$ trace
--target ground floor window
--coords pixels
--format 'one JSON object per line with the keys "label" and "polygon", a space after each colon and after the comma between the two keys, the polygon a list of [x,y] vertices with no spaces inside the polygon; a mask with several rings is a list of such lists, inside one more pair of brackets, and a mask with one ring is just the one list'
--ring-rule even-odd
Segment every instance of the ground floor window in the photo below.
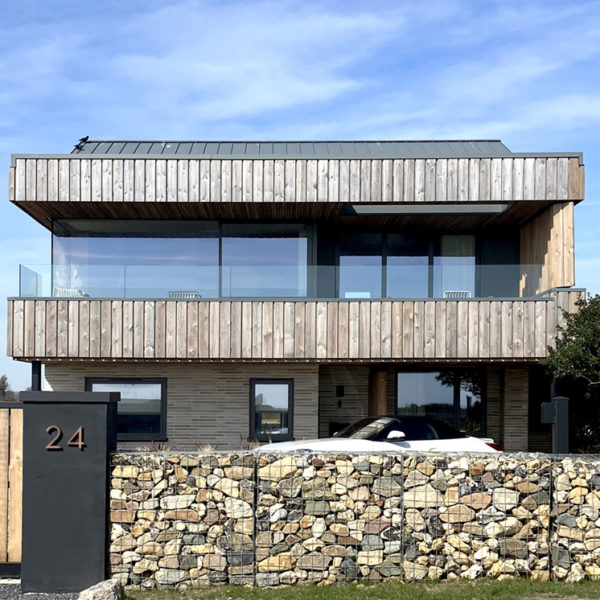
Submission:
{"label": "ground floor window", "polygon": [[158,378],[147,379],[131,378],[86,378],[86,390],[96,392],[120,392],[121,397],[117,407],[117,439],[125,441],[166,441],[166,379]]}
{"label": "ground floor window", "polygon": [[480,435],[485,433],[485,373],[482,369],[450,368],[436,371],[401,371],[397,373],[397,415],[416,415],[434,418],[467,433]]}
{"label": "ground floor window", "polygon": [[250,382],[250,439],[263,442],[293,440],[293,379],[266,379],[252,378]]}

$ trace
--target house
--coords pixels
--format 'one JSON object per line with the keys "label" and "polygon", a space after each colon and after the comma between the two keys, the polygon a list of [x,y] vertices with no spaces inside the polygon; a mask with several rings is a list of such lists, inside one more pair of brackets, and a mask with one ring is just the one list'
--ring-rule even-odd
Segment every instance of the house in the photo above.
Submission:
{"label": "house", "polygon": [[475,141],[291,142],[149,142],[81,141],[69,155],[12,155],[9,199],[52,233],[52,262],[45,268],[21,266],[20,296],[8,300],[8,355],[31,363],[36,387],[44,365],[44,389],[120,391],[119,437],[124,448],[165,440],[172,448],[191,449],[206,442],[220,449],[239,447],[252,440],[322,437],[369,413],[429,414],[472,433],[492,436],[508,450],[548,449],[548,435],[539,421],[539,403],[548,399],[549,383],[538,363],[555,337],[564,310],[572,311],[582,292],[574,287],[574,205],[584,197],[584,166],[579,153],[513,153],[498,140]]}

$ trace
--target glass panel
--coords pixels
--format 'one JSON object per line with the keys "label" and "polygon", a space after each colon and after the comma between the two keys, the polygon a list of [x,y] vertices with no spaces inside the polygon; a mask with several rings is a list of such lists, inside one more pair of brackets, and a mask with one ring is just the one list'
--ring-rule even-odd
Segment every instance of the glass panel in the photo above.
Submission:
{"label": "glass panel", "polygon": [[427,238],[405,235],[387,235],[387,267],[386,296],[393,298],[425,298],[429,296],[429,242]]}
{"label": "glass panel", "polygon": [[454,427],[454,385],[453,381],[444,380],[439,372],[399,372],[397,376],[397,409],[398,415],[408,415],[425,416],[437,419]]}
{"label": "glass panel", "polygon": [[162,386],[158,383],[152,383],[134,382],[130,383],[122,382],[93,382],[90,390],[96,392],[121,392],[121,398],[117,406],[117,433],[160,433],[161,427],[161,406]]}
{"label": "glass panel", "polygon": [[255,428],[255,435],[266,439],[270,436],[289,435],[288,415],[289,417],[289,384],[285,383],[255,383],[254,388]]}
{"label": "glass panel", "polygon": [[382,271],[381,234],[351,234],[341,236],[340,240],[339,275],[339,298],[381,298]]}
{"label": "glass panel", "polygon": [[87,295],[93,297],[168,297],[171,292],[186,292],[197,297],[218,297],[218,227],[212,222],[124,221],[91,220],[87,221],[60,221],[55,224],[53,236],[53,295],[74,297]]}
{"label": "glass panel", "polygon": [[224,225],[222,229],[222,263],[223,267],[222,280],[222,296],[227,297],[305,297],[307,293],[307,256],[308,246],[305,228],[301,225],[262,225]]}
{"label": "glass panel", "polygon": [[459,428],[460,430],[470,434],[478,434],[482,432],[483,407],[482,398],[482,379],[480,371],[466,371],[460,374],[460,387],[459,391],[460,397]]}
{"label": "glass panel", "polygon": [[475,237],[471,235],[443,235],[441,238],[440,255],[434,257],[434,297],[462,299],[460,298],[470,298],[475,296]]}

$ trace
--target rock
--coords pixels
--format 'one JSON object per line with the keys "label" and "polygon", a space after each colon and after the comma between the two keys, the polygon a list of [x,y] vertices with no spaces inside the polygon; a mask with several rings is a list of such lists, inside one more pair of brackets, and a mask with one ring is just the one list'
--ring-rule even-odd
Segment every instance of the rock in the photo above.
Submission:
{"label": "rock", "polygon": [[377,518],[381,513],[381,509],[377,506],[371,505],[367,506],[361,516],[364,521],[371,521]]}
{"label": "rock", "polygon": [[423,531],[425,528],[425,520],[419,511],[415,509],[407,509],[405,513],[404,524],[410,529],[417,531]]}
{"label": "rock", "polygon": [[279,585],[280,579],[278,573],[256,573],[256,585],[259,587],[270,587]]}
{"label": "rock", "polygon": [[369,534],[371,535],[364,535],[362,540],[361,545],[364,550],[378,550],[383,549],[384,545],[382,539],[377,535]]}
{"label": "rock", "polygon": [[384,517],[385,518],[379,518],[369,521],[366,525],[364,529],[364,534],[377,534],[390,527],[391,523],[390,520]]}
{"label": "rock", "polygon": [[322,516],[327,515],[330,511],[330,504],[328,501],[318,500],[307,500],[305,506],[305,513],[308,515]]}
{"label": "rock", "polygon": [[82,591],[78,596],[78,600],[123,600],[123,587],[120,582],[113,580],[105,580],[94,585]]}
{"label": "rock", "polygon": [[396,564],[388,559],[385,559],[377,568],[381,575],[385,577],[398,577],[402,575],[402,568],[400,565]]}
{"label": "rock", "polygon": [[166,510],[186,509],[188,507],[194,502],[196,498],[195,494],[181,494],[179,495],[174,495],[166,496],[160,500],[160,507]]}
{"label": "rock", "polygon": [[252,517],[254,513],[252,506],[248,503],[243,500],[229,497],[226,497],[224,503],[226,516],[232,518],[237,518]]}
{"label": "rock", "polygon": [[118,478],[137,479],[140,471],[140,467],[129,465],[117,465],[112,472],[112,477]]}
{"label": "rock", "polygon": [[441,521],[448,523],[463,523],[473,521],[475,517],[475,511],[466,505],[457,504],[453,506],[448,507],[447,512],[441,513],[439,517]]}
{"label": "rock", "polygon": [[347,536],[351,533],[350,532],[348,525],[340,523],[333,523],[330,525],[330,529],[335,535],[340,536]]}
{"label": "rock", "polygon": [[200,514],[197,510],[189,509],[178,509],[174,510],[169,510],[165,511],[164,518],[167,520],[180,520],[190,522],[198,522],[200,519]]}
{"label": "rock", "polygon": [[424,485],[429,482],[429,477],[417,470],[411,470],[408,474],[404,481],[404,489],[406,490],[415,487]]}
{"label": "rock", "polygon": [[518,491],[505,488],[496,488],[493,492],[493,501],[494,507],[501,511],[508,511],[513,508],[516,507],[519,501],[519,493]]}
{"label": "rock", "polygon": [[214,485],[214,488],[220,491],[227,496],[230,496],[237,499],[240,495],[239,485],[239,481],[233,480],[234,479],[223,478]]}
{"label": "rock", "polygon": [[401,486],[393,478],[387,477],[382,477],[377,479],[372,486],[372,492],[386,498],[399,495],[401,491]]}
{"label": "rock", "polygon": [[223,555],[217,554],[210,554],[206,555],[203,561],[203,567],[210,570],[224,571],[227,565],[226,559]]}
{"label": "rock", "polygon": [[574,563],[569,573],[566,578],[566,581],[570,583],[576,583],[584,579],[586,575],[583,569],[580,564]]}
{"label": "rock", "polygon": [[298,558],[297,563],[297,568],[309,571],[323,571],[327,569],[332,560],[332,557],[323,555],[318,552],[311,552]]}
{"label": "rock", "polygon": [[529,551],[526,542],[512,538],[501,538],[498,543],[498,547],[501,555],[523,559],[527,558]]}
{"label": "rock", "polygon": [[464,504],[476,510],[486,509],[492,502],[492,495],[485,493],[472,493],[459,498],[460,503]]}
{"label": "rock", "polygon": [[404,492],[404,503],[407,508],[433,508],[441,506],[443,503],[443,497],[441,491],[434,489],[429,483],[421,486],[417,486]]}
{"label": "rock", "polygon": [[353,580],[358,578],[359,574],[359,570],[357,565],[352,559],[346,558],[341,563],[339,568],[341,573],[343,574],[345,580]]}
{"label": "rock", "polygon": [[430,476],[435,472],[436,468],[431,462],[427,461],[423,461],[423,462],[418,463],[416,467],[417,471],[427,476]]}
{"label": "rock", "polygon": [[294,477],[281,480],[277,485],[277,489],[282,496],[289,498],[298,496],[302,487],[303,479],[300,475],[300,477]]}
{"label": "rock", "polygon": [[342,557],[346,555],[346,547],[341,545],[333,544],[335,545],[329,545],[322,547],[321,553],[326,556],[337,557]]}
{"label": "rock", "polygon": [[285,552],[267,558],[259,562],[257,566],[259,572],[277,572],[288,571],[294,568],[297,559],[289,552]]}
{"label": "rock", "polygon": [[428,576],[428,567],[408,561],[404,561],[403,566],[403,570],[404,576],[407,581],[420,581],[424,579]]}
{"label": "rock", "polygon": [[279,481],[288,477],[297,471],[296,460],[294,456],[287,456],[285,457],[258,469],[258,478],[263,480],[272,481]]}
{"label": "rock", "polygon": [[359,551],[357,557],[357,564],[360,565],[373,566],[378,565],[383,562],[383,550],[372,550],[370,551]]}
{"label": "rock", "polygon": [[474,564],[465,571],[461,573],[461,577],[466,579],[473,580],[477,578],[482,574],[483,569],[479,564]]}

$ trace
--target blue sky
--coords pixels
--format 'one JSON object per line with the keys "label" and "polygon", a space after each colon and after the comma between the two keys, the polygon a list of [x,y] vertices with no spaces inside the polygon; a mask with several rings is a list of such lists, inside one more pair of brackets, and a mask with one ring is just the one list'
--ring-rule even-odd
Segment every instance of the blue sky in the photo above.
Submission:
{"label": "blue sky", "polygon": [[[6,296],[17,295],[19,264],[49,263],[49,234],[7,201],[7,174],[11,153],[69,152],[77,139],[87,134],[93,139],[501,139],[513,151],[582,151],[586,162],[586,200],[576,208],[576,284],[594,293],[600,292],[600,195],[600,2],[447,0],[367,2],[287,1],[102,0],[93,3],[76,0],[14,0],[3,4],[0,26],[0,152],[4,165],[0,170],[2,236],[0,242],[0,345],[5,348]],[[14,390],[29,385],[30,367],[0,356],[0,372],[8,375]]]}

